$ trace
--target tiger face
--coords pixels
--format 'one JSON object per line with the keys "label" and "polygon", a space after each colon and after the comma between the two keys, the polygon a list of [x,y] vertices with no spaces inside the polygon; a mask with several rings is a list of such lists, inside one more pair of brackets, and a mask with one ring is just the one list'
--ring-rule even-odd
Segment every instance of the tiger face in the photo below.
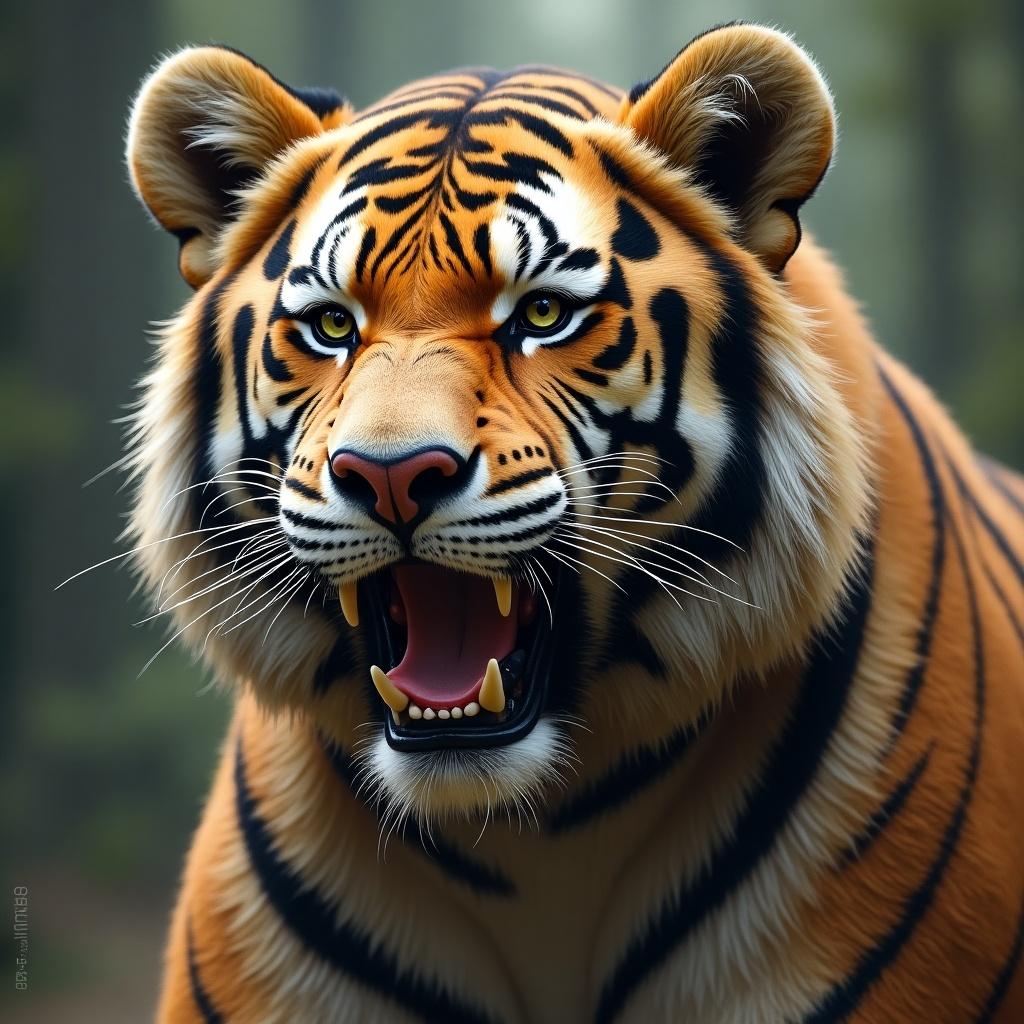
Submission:
{"label": "tiger face", "polygon": [[131,118],[127,156],[137,192],[159,222],[180,239],[180,269],[197,294],[165,332],[134,424],[135,528],[142,573],[182,632],[226,678],[249,685],[269,707],[301,713],[330,741],[351,746],[382,793],[414,814],[468,811],[542,794],[570,762],[669,732],[716,704],[740,675],[757,675],[793,656],[836,608],[864,521],[867,489],[855,429],[805,315],[788,300],[782,272],[799,241],[798,209],[824,174],[835,131],[830,98],[812,62],[781,33],[735,25],[696,39],[657,77],[625,96],[582,77],[543,68],[462,71],[412,83],[359,114],[326,93],[290,90],[242,55],[220,48],[189,49],[165,61],[143,85]]}

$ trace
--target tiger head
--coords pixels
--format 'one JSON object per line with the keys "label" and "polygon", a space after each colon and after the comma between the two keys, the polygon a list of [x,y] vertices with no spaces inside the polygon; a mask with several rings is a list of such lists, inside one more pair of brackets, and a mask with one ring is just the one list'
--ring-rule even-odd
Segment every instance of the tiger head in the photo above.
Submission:
{"label": "tiger head", "polygon": [[130,119],[127,160],[138,197],[180,244],[179,269],[196,294],[161,333],[129,439],[136,488],[131,521],[142,575],[179,631],[225,678],[241,682],[267,707],[304,715],[325,739],[355,752],[386,798],[417,814],[443,814],[542,796],[572,760],[582,776],[624,750],[655,742],[709,714],[737,680],[762,677],[801,652],[812,633],[835,615],[864,524],[867,484],[855,426],[807,315],[790,300],[782,272],[801,239],[797,212],[825,173],[836,132],[830,96],[812,61],[782,33],[736,24],[697,37],[658,75],[625,95],[584,77],[541,67],[463,70],[411,83],[358,114],[331,92],[290,89],[244,55],[220,47],[189,48],[165,60],[143,84]]}

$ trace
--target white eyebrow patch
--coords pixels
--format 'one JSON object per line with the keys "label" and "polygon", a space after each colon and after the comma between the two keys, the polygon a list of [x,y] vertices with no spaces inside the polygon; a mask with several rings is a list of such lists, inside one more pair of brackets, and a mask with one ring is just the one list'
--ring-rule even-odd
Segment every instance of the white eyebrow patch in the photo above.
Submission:
{"label": "white eyebrow patch", "polygon": [[330,303],[340,303],[351,311],[361,329],[365,327],[365,311],[351,294],[357,259],[367,230],[364,218],[367,208],[367,187],[363,186],[343,195],[344,182],[339,182],[329,191],[297,234],[291,258],[291,269],[282,287],[281,303],[289,313],[297,314],[310,307]]}
{"label": "white eyebrow patch", "polygon": [[[588,266],[574,266],[570,257],[578,249],[603,250],[602,234],[595,209],[571,183],[542,172],[541,179],[550,191],[522,183],[501,206],[490,225],[493,264],[507,283],[492,305],[491,316],[496,323],[504,323],[512,314],[521,298],[532,291],[550,290],[584,301],[597,295],[607,279],[607,269],[599,258]],[[566,247],[562,255],[550,258],[551,248],[561,244]]]}

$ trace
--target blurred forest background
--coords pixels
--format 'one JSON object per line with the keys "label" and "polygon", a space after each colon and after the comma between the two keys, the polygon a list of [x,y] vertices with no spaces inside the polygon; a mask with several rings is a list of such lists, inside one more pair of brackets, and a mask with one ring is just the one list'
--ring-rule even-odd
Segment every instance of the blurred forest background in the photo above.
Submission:
{"label": "blurred forest background", "polygon": [[0,386],[3,588],[4,713],[0,715],[2,866],[7,886],[30,886],[30,981],[28,994],[0,985],[0,1017],[29,1022],[143,1021],[152,1010],[164,930],[180,865],[207,784],[228,711],[227,700],[174,648],[139,678],[139,669],[164,639],[159,629],[132,627],[144,613],[127,573],[107,565],[55,593],[55,583],[114,552],[126,501],[114,474],[81,486],[119,456],[119,428],[112,424],[145,364],[147,322],[168,317],[187,295],[176,271],[176,244],[150,225],[129,189],[121,155],[124,118],[139,80],[160,55],[188,42],[223,41],[246,51],[291,85],[333,84],[360,106],[415,76],[463,64],[559,63],[625,86],[652,74],[697,31],[731,18],[763,21],[789,30],[815,54],[833,85],[841,122],[840,149],[829,177],[806,211],[806,224],[836,255],[881,339],[934,387],[981,448],[1020,467],[1024,460],[1024,298],[1021,287],[1024,240],[1024,6],[1015,0],[871,0],[840,5],[791,0],[456,0],[302,0],[273,4],[244,0],[45,0],[36,4],[4,0],[0,63],[6,127],[0,139],[0,302],[8,315]]}

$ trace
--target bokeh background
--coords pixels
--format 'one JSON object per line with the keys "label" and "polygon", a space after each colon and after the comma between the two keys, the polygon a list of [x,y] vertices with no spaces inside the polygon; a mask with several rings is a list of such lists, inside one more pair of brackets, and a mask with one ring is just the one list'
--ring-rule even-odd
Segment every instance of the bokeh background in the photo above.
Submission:
{"label": "bokeh background", "polygon": [[126,572],[107,565],[54,592],[57,582],[114,553],[126,502],[115,473],[81,486],[120,454],[119,415],[147,358],[146,324],[169,316],[188,294],[176,274],[176,244],[149,224],[130,192],[122,162],[122,134],[128,103],[140,79],[159,56],[188,42],[225,41],[249,53],[292,85],[332,84],[360,106],[415,76],[463,64],[560,63],[625,86],[652,74],[698,30],[737,17],[787,28],[817,56],[833,87],[841,120],[841,145],[833,170],[806,211],[805,223],[838,257],[879,338],[929,381],[981,448],[1020,467],[1024,461],[1024,297],[1021,289],[1024,237],[1024,5],[1015,0],[863,0],[859,3],[735,0],[386,0],[104,0],[3,0],[0,82],[4,98],[0,153],[0,308],[6,309],[0,382],[0,458],[4,695],[0,723],[0,864],[7,884],[30,886],[30,981],[28,993],[14,992],[13,977],[0,983],[0,1017],[27,1022],[144,1021],[153,1008],[162,939],[180,865],[216,755],[229,703],[177,649],[169,649],[140,678],[139,669],[164,640],[160,630],[132,626],[145,613]]}

